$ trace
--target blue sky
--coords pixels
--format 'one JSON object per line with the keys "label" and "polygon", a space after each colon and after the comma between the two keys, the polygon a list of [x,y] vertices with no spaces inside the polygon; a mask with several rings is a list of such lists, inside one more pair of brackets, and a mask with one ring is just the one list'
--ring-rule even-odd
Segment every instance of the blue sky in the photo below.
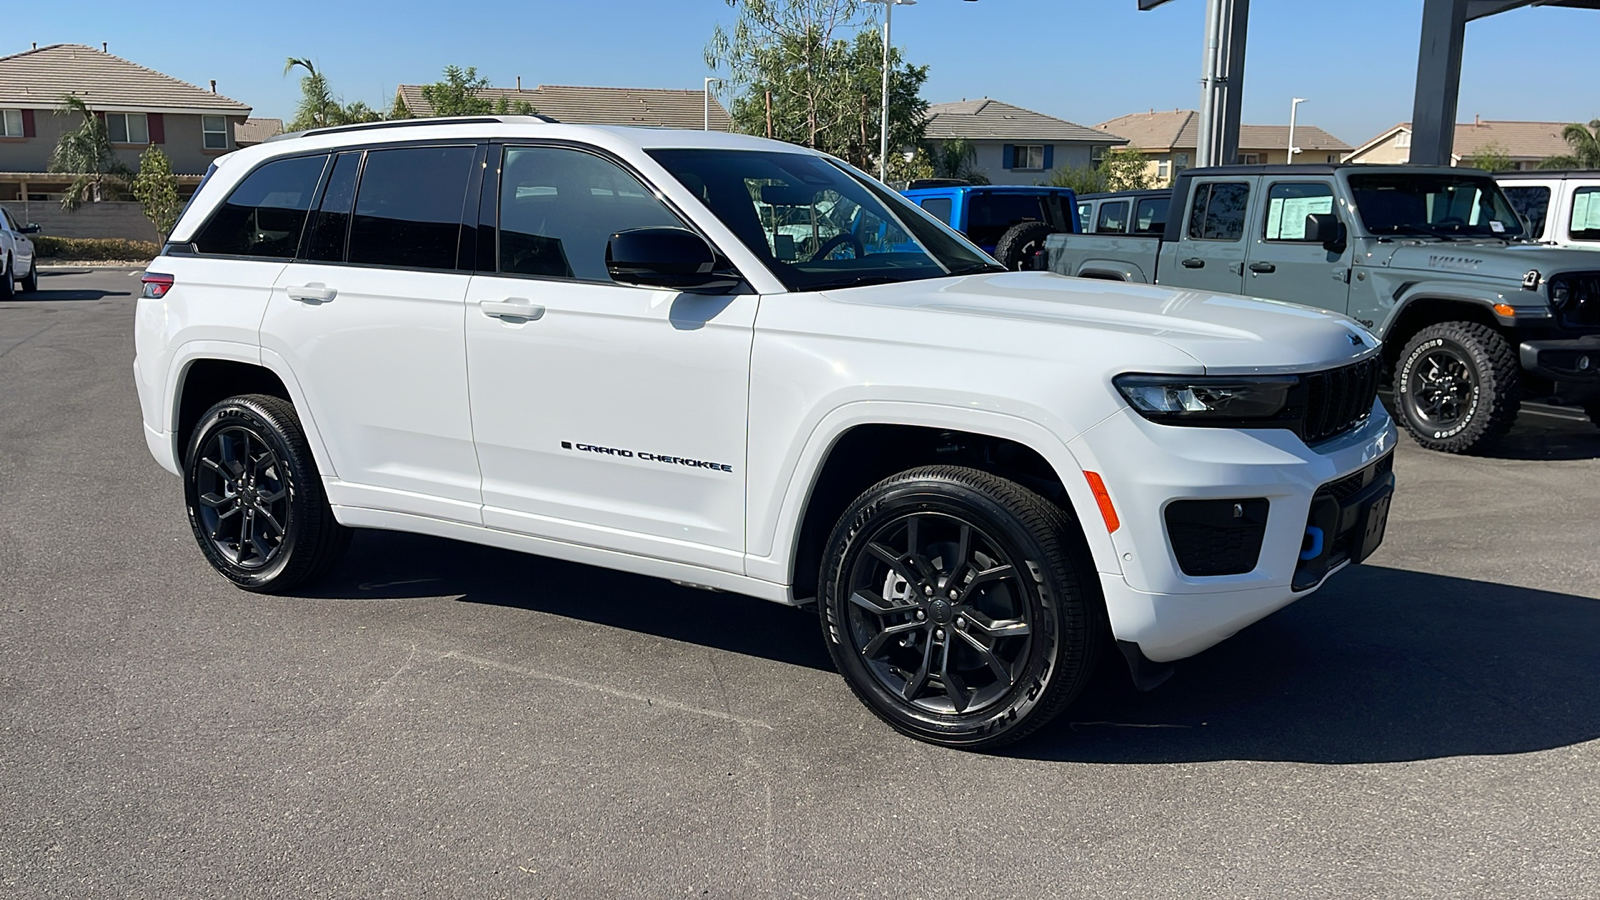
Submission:
{"label": "blue sky", "polygon": [[[109,43],[112,52],[198,85],[217,78],[220,92],[253,105],[256,116],[289,117],[298,83],[281,75],[286,56],[310,56],[343,97],[385,107],[397,84],[434,81],[445,64],[474,65],[496,85],[562,84],[699,88],[706,73],[701,53],[714,25],[735,17],[724,0],[480,0],[459,4],[388,2],[167,3],[87,0],[65,15],[50,3],[9,4],[0,55],[27,49],[31,42]],[[1155,11],[1138,13],[1135,0],[922,0],[896,12],[894,38],[912,61],[932,66],[924,96],[934,102],[989,96],[1088,125],[1131,112],[1197,106],[1204,0],[1175,0]],[[1253,0],[1243,119],[1252,124],[1285,123],[1291,96],[1306,97],[1299,116],[1354,145],[1410,115],[1422,0]],[[1459,118],[1585,121],[1600,116],[1600,96],[1592,62],[1600,42],[1600,11],[1523,9],[1468,25]]]}

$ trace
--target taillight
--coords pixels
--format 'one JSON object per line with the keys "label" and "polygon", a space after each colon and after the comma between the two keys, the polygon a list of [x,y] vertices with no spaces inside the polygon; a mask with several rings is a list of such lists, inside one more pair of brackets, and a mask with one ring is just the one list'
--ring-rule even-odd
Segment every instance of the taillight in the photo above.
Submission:
{"label": "taillight", "polygon": [[141,297],[149,299],[163,299],[174,283],[173,275],[145,272],[141,277],[143,288]]}

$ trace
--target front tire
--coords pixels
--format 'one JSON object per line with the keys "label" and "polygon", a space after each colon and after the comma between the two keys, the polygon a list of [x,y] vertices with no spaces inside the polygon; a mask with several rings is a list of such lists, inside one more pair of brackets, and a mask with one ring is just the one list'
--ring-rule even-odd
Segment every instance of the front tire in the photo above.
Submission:
{"label": "front tire", "polygon": [[1450,453],[1472,453],[1507,432],[1515,421],[1520,405],[1519,382],[1521,371],[1514,349],[1500,333],[1483,324],[1455,321],[1428,326],[1412,337],[1401,353],[1396,369],[1395,404],[1401,423],[1422,448]]}
{"label": "front tire", "polygon": [[21,291],[25,293],[33,293],[38,291],[38,273],[37,268],[38,264],[37,255],[31,263],[29,272],[27,276],[21,280]]}
{"label": "front tire", "polygon": [[197,424],[185,458],[185,495],[191,529],[205,557],[217,571],[243,589],[263,593],[281,593],[321,576],[336,560],[348,543],[349,531],[335,521],[294,407],[283,399],[266,395],[243,395],[225,399],[209,409]]}
{"label": "front tire", "polygon": [[914,469],[886,479],[863,493],[847,510],[831,536],[822,571],[819,610],[824,637],[836,665],[857,697],[874,713],[901,733],[930,743],[973,750],[991,749],[1019,740],[1046,723],[1076,698],[1092,675],[1107,630],[1101,603],[1087,580],[1093,570],[1076,547],[1074,527],[1058,507],[1017,484],[979,470],[944,466]]}

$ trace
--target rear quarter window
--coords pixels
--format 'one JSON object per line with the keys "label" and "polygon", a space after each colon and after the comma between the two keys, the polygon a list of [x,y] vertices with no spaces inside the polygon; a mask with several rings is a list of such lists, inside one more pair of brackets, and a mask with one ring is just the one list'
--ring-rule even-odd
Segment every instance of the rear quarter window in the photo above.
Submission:
{"label": "rear quarter window", "polygon": [[327,159],[326,155],[278,159],[262,165],[240,183],[196,235],[193,242],[199,253],[281,259],[290,259],[295,255],[313,197]]}

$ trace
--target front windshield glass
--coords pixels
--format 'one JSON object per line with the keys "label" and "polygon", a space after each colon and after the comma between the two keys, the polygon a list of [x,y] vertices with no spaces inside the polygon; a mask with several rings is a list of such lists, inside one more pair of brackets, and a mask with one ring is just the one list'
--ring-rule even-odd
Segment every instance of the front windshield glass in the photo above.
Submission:
{"label": "front windshield glass", "polygon": [[1349,181],[1359,214],[1368,232],[1377,235],[1418,235],[1442,237],[1521,237],[1525,232],[1520,218],[1495,182],[1482,176],[1435,174],[1386,173],[1367,175],[1350,175]]}
{"label": "front windshield glass", "polygon": [[916,280],[987,271],[1005,271],[994,260],[939,227],[906,200],[846,168],[814,155],[768,151],[701,149],[661,149],[649,153],[694,194],[791,290],[803,291]]}

